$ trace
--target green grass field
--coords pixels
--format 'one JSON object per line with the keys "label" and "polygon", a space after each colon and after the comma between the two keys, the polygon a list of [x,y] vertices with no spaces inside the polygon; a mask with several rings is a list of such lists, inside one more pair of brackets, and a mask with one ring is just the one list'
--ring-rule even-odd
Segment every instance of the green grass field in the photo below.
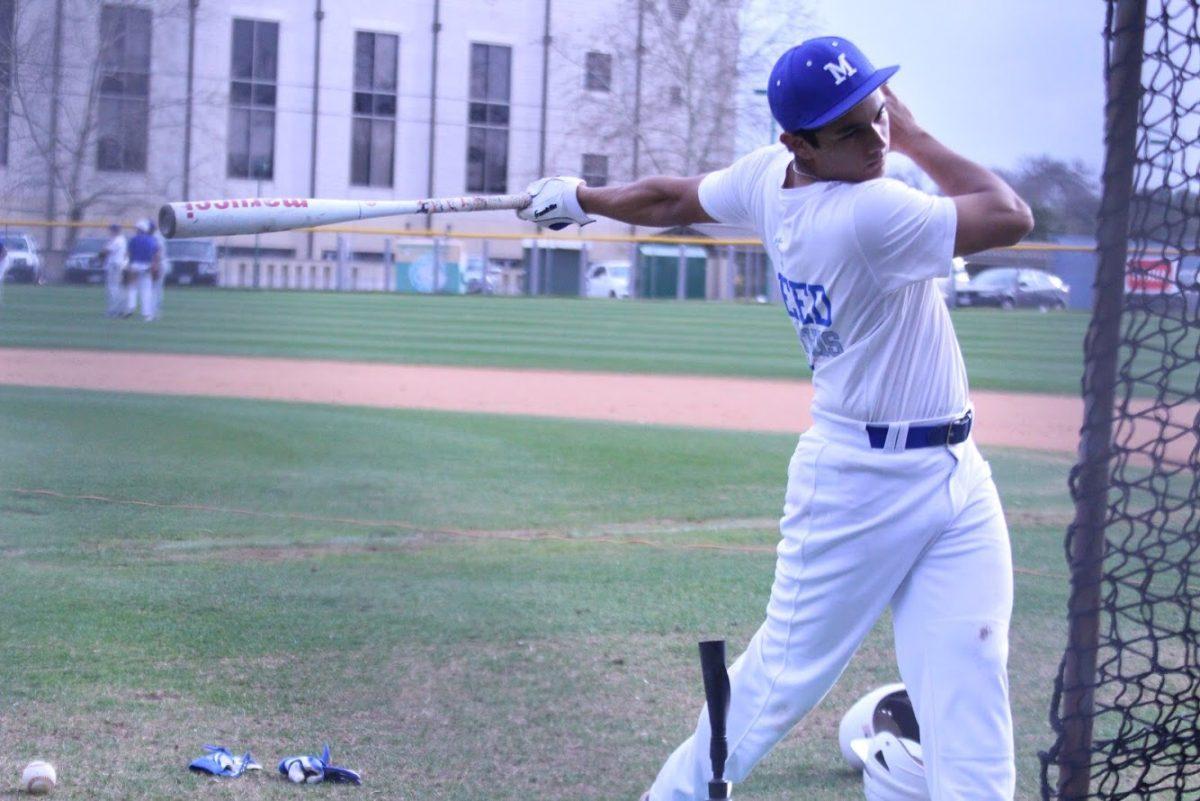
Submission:
{"label": "green grass field", "polygon": [[[406,295],[186,290],[168,290],[162,319],[149,328],[138,321],[105,320],[100,288],[7,286],[0,310],[0,346],[109,349],[361,360],[390,362],[785,378],[808,377],[809,371],[788,318],[778,306],[734,303],[620,302],[538,298],[436,297]],[[1082,342],[1088,315],[968,309],[952,313],[974,388],[1078,395],[1082,371]]]}
{"label": "green grass field", "polygon": [[[267,774],[221,786],[184,770],[207,741],[253,750],[271,771],[280,756],[317,751],[328,740],[340,761],[365,773],[364,788],[309,788],[306,793],[385,799],[635,799],[694,721],[703,697],[694,643],[705,636],[726,636],[735,655],[761,621],[772,577],[775,529],[793,437],[542,420],[14,388],[0,388],[0,545],[5,563],[0,671],[0,788],[11,787],[24,760],[39,756],[59,763],[62,799],[291,798],[300,790]],[[1020,763],[1020,799],[1035,798],[1037,750],[1048,745],[1049,684],[1062,648],[1067,584],[1060,542],[1070,511],[1065,489],[1068,456],[998,451],[989,453],[1007,506],[1018,572],[1011,669]],[[842,768],[836,742],[836,719],[857,694],[894,676],[889,631],[883,621],[825,703],[736,791],[740,798],[829,801],[860,798],[860,778]],[[467,301],[354,298],[345,301],[360,315],[469,309]],[[216,312],[216,304],[263,304],[262,295],[177,294],[167,308],[181,321]],[[556,308],[553,304],[493,301],[477,307],[495,315]],[[577,303],[579,315],[646,314],[645,307]],[[759,321],[757,308],[667,310]],[[171,329],[127,326],[118,336],[132,348],[136,337],[171,337]],[[13,303],[25,321],[40,290]],[[325,298],[283,298],[309,309]],[[345,342],[326,355],[355,353]]]}

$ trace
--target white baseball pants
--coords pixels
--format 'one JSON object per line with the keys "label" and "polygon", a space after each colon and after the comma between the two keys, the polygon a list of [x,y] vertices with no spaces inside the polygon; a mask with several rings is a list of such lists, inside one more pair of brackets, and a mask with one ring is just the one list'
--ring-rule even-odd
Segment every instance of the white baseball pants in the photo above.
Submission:
{"label": "white baseball pants", "polygon": [[127,314],[132,314],[140,303],[142,317],[147,320],[154,320],[157,315],[157,301],[154,285],[154,281],[150,273],[149,265],[131,264],[130,268],[134,275],[133,281],[131,286],[126,287],[126,303],[125,310]]}
{"label": "white baseball pants", "polygon": [[[900,674],[909,691],[921,728],[923,756],[933,801],[1009,801],[1015,794],[1014,751],[1006,665],[1012,600],[1012,569],[1007,527],[989,468],[971,439],[958,445],[895,451],[870,449],[863,424],[822,415],[801,438],[791,461],[775,578],[765,621],[730,669],[731,699],[727,729],[729,753],[725,777],[737,784],[829,690],[886,606],[891,605]],[[706,709],[702,710],[696,732],[669,757],[650,791],[651,801],[705,801],[712,770],[708,755],[710,734]],[[817,733],[830,738],[833,752],[836,731]]]}
{"label": "white baseball pants", "polygon": [[126,300],[126,290],[123,284],[123,268],[118,265],[108,265],[105,269],[105,283],[107,295],[107,312],[109,316],[115,316],[125,312]]}

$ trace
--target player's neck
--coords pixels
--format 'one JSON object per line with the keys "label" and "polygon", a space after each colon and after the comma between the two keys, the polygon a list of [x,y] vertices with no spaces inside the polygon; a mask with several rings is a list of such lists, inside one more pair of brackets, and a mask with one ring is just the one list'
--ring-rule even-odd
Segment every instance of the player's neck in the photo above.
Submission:
{"label": "player's neck", "polygon": [[800,165],[798,161],[794,159],[790,162],[785,183],[785,188],[797,188],[810,185],[820,180],[808,170],[806,165]]}

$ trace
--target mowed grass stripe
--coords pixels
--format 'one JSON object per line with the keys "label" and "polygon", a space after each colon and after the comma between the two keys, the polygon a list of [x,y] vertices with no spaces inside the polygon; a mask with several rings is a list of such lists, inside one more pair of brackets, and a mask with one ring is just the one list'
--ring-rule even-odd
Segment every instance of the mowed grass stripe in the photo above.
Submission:
{"label": "mowed grass stripe", "polygon": [[[669,303],[642,303],[626,304],[602,302],[473,298],[438,298],[428,306],[411,306],[406,296],[337,296],[338,305],[296,306],[293,296],[271,292],[268,297],[280,303],[263,304],[261,295],[252,296],[261,302],[248,308],[239,293],[191,292],[204,301],[181,307],[173,296],[167,300],[171,315],[163,318],[164,325],[191,325],[199,322],[236,324],[239,330],[278,326],[323,329],[330,326],[370,329],[431,325],[447,332],[460,324],[502,329],[512,327],[547,334],[550,325],[557,336],[592,330],[653,334],[679,332],[682,326],[689,336],[703,336],[712,329],[697,324],[724,325],[723,336],[751,339],[763,332],[790,333],[789,321],[776,309],[740,305],[696,304],[695,308]],[[60,324],[70,320],[82,324],[82,330],[95,329],[94,310],[75,302],[65,305],[31,305],[29,315],[22,320],[20,307],[11,308],[8,325],[31,324],[44,327],[48,319],[57,316]],[[44,295],[71,291],[54,288],[40,291]],[[78,301],[79,297],[63,294],[63,300]],[[512,311],[492,313],[510,306]],[[704,313],[716,309],[718,314]]]}
{"label": "mowed grass stripe", "polygon": [[[792,379],[809,377],[806,360],[787,316],[775,305],[657,301],[617,302],[578,299],[424,296],[390,294],[169,290],[163,319],[148,328],[135,321],[112,321],[102,318],[103,294],[99,287],[8,287],[0,320],[0,345],[57,348],[88,348],[520,368],[688,374]],[[1078,395],[1082,371],[1082,342],[1088,315],[967,309],[952,313],[974,388]]]}
{"label": "mowed grass stripe", "polygon": [[[247,341],[258,347],[290,345],[303,346],[325,344],[356,347],[361,344],[374,344],[381,340],[393,344],[410,342],[433,348],[461,344],[479,344],[480,336],[470,331],[447,331],[445,327],[429,324],[372,329],[350,321],[327,330],[283,330],[267,321],[233,330],[219,328],[205,335],[206,342],[234,344]],[[535,349],[551,346],[550,350],[579,346],[610,350],[613,346],[612,332],[591,330],[565,332],[548,342],[544,332],[530,330],[528,326],[495,327],[488,338],[489,344]],[[731,337],[711,334],[687,338],[686,344],[674,343],[660,332],[627,329],[623,332],[627,337],[642,334],[641,342],[648,348],[661,344],[680,351],[712,354],[715,347],[732,355],[753,355],[762,349],[762,340],[751,336]],[[41,336],[40,326],[15,326],[6,327],[6,335],[14,339]],[[64,339],[84,338],[91,331],[85,326],[68,326],[58,330],[55,335]],[[113,321],[109,333],[123,336],[133,323]],[[167,334],[185,331],[179,323],[165,323],[154,328]],[[798,344],[795,348],[797,356],[801,355]]]}
{"label": "mowed grass stripe", "polygon": [[425,339],[419,336],[379,338],[376,334],[345,335],[334,337],[318,334],[285,334],[269,331],[247,346],[242,340],[242,332],[210,335],[204,343],[184,342],[178,345],[151,341],[138,350],[206,354],[216,351],[232,355],[259,356],[279,356],[281,351],[292,351],[303,357],[339,359],[351,350],[356,360],[367,361],[533,368],[585,369],[618,372],[667,373],[660,366],[669,359],[673,369],[669,372],[723,375],[756,375],[777,378],[802,378],[809,374],[801,357],[776,369],[777,360],[750,350],[729,349],[724,355],[729,364],[713,365],[712,348],[701,343],[685,347],[642,347],[636,352],[616,351],[610,341],[573,339],[557,342],[531,341],[523,337],[498,336],[485,344],[473,338]]}

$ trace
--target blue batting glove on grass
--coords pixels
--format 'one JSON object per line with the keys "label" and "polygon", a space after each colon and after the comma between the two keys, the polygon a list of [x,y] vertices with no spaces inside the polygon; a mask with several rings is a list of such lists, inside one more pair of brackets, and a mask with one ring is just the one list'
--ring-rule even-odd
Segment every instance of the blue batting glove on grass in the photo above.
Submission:
{"label": "blue batting glove on grass", "polygon": [[238,777],[251,770],[261,770],[262,766],[254,760],[250,751],[239,757],[234,755],[227,749],[221,746],[205,745],[206,754],[193,760],[188,767],[194,772],[230,778]]}

